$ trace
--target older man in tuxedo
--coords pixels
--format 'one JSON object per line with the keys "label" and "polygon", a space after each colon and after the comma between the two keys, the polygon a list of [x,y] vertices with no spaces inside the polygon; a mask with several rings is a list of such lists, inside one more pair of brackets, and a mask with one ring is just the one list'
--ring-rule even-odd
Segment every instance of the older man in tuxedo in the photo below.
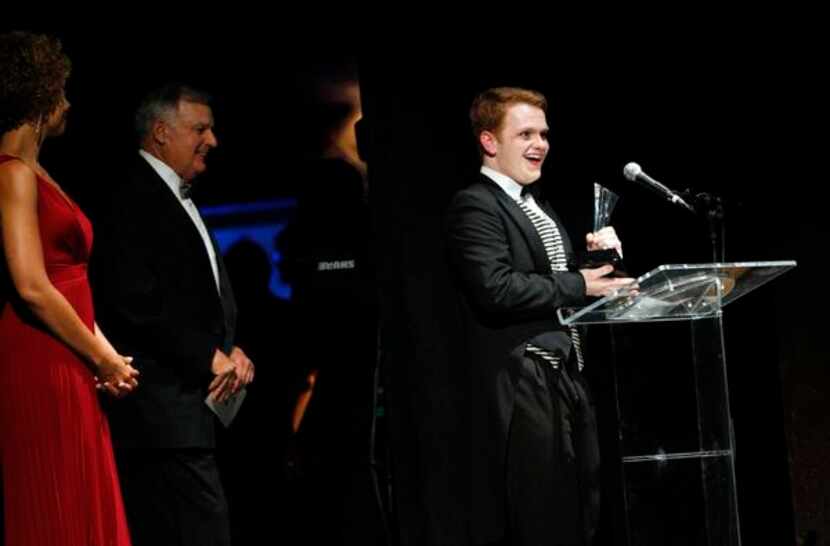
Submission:
{"label": "older man in tuxedo", "polygon": [[194,178],[206,169],[206,155],[218,144],[213,129],[213,118],[207,94],[180,84],[169,84],[147,95],[136,114],[140,148],[128,172],[112,185],[112,197],[106,212],[96,219],[97,240],[92,261],[93,282],[99,319],[111,336],[113,343],[132,356],[144,379],[141,390],[124,403],[112,404],[109,412],[129,523],[135,546],[170,544],[201,546],[229,544],[228,511],[214,456],[216,419],[205,399],[221,404],[253,380],[254,366],[242,350],[233,344],[236,310],[232,290],[218,249],[188,194]]}

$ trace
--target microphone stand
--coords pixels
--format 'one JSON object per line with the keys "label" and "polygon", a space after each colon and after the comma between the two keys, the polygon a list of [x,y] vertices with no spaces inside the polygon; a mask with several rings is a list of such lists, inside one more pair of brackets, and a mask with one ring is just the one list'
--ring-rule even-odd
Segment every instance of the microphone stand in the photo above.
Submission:
{"label": "microphone stand", "polygon": [[725,212],[722,198],[716,195],[704,192],[693,194],[690,188],[679,193],[684,200],[691,204],[698,216],[702,217],[706,222],[708,227],[709,237],[712,249],[713,262],[725,262]]}

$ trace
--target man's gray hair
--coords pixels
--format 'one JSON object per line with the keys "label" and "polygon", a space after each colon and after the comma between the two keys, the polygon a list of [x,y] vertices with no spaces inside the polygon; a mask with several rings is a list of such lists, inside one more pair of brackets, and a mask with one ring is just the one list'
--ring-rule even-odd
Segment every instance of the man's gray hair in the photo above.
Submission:
{"label": "man's gray hair", "polygon": [[151,132],[154,123],[160,119],[171,120],[176,113],[180,101],[186,101],[200,104],[209,105],[211,101],[210,95],[205,92],[181,83],[169,83],[147,94],[141,102],[135,114],[135,126],[139,142],[143,142]]}

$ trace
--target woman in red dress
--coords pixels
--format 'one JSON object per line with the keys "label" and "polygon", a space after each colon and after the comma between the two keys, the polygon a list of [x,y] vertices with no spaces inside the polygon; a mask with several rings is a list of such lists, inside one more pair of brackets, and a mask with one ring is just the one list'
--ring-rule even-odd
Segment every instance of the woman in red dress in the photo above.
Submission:
{"label": "woman in red dress", "polygon": [[96,326],[86,268],[92,241],[91,225],[79,208],[71,201],[37,161],[44,139],[63,133],[69,104],[63,92],[70,65],[57,40],[44,36],[18,32],[0,35],[0,259],[0,462],[4,495],[5,546],[126,546],[130,543],[106,419],[98,402],[99,389],[119,397],[137,387],[137,373],[127,357],[119,355]]}

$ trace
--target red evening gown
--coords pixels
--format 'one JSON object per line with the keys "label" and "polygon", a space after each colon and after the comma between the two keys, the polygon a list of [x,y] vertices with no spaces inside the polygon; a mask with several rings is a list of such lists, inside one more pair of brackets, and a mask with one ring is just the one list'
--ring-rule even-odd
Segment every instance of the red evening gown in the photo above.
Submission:
{"label": "red evening gown", "polygon": [[[78,355],[49,331],[22,303],[12,287],[5,263],[0,265],[0,454],[5,512],[5,546],[129,546],[130,542],[106,418],[101,409],[92,371]],[[91,330],[94,326],[94,314],[86,267],[93,239],[91,225],[81,210],[48,182],[37,177],[38,222],[45,266],[49,278]],[[0,163],[14,159],[0,154]]]}

